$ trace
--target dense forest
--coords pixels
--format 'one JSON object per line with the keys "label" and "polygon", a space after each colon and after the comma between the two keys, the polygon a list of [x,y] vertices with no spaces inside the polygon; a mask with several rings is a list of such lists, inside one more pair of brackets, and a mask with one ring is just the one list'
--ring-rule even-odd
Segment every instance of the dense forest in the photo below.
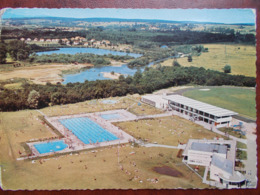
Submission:
{"label": "dense forest", "polygon": [[38,38],[52,38],[50,39],[59,38],[69,38],[77,36],[85,37],[87,40],[94,39],[101,41],[102,40],[110,40],[114,45],[119,43],[124,44],[137,45],[143,42],[143,41],[152,42],[157,45],[167,44],[168,45],[191,44],[205,43],[228,42],[241,42],[255,44],[255,38],[254,34],[240,34],[239,32],[235,33],[232,30],[232,33],[222,33],[224,32],[216,33],[207,32],[199,31],[181,30],[169,31],[137,31],[130,27],[117,29],[108,29],[101,27],[93,27],[87,30],[80,30],[72,32],[68,31],[63,31],[59,29],[52,31],[45,30],[41,29],[13,29],[3,28],[1,36],[3,40],[6,39],[19,39],[23,37],[27,38],[30,37],[31,39]]}
{"label": "dense forest", "polygon": [[22,85],[22,89],[14,90],[7,89],[1,86],[0,91],[0,111],[13,111],[31,108],[40,108],[52,105],[56,105],[72,103],[88,100],[101,98],[105,98],[113,96],[123,96],[129,94],[140,93],[138,94],[150,93],[156,90],[173,86],[185,85],[189,84],[214,86],[227,85],[240,86],[255,87],[256,82],[254,77],[248,77],[240,75],[231,75],[224,73],[203,68],[191,67],[177,67],[179,66],[165,67],[157,66],[157,68],[150,68],[146,67],[144,72],[137,71],[134,76],[129,76],[125,77],[121,75],[119,80],[87,81],[83,83],[69,83],[66,85],[60,85],[62,84],[55,85],[48,83],[45,85],[30,84],[26,82]]}

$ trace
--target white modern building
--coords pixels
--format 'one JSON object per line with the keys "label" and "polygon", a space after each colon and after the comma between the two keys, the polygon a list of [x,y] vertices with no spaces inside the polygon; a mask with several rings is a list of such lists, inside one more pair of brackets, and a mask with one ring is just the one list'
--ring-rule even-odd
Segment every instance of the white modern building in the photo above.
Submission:
{"label": "white modern building", "polygon": [[210,167],[210,179],[220,182],[221,184],[227,188],[241,187],[245,185],[246,181],[245,176],[243,175],[239,172],[234,170],[234,167],[233,162],[227,159],[226,159],[214,154],[212,158],[212,161]]}
{"label": "white modern building", "polygon": [[203,143],[193,142],[190,147],[188,151],[188,157],[187,161],[189,165],[190,164],[205,166],[209,166],[211,162],[213,154],[219,156],[223,157],[221,158],[226,158],[227,150],[227,146],[225,145],[221,145],[214,143]]}
{"label": "white modern building", "polygon": [[204,139],[202,140],[190,139],[188,142],[182,155],[184,156],[183,161],[188,164],[195,165],[203,166],[207,167],[210,171],[210,179],[222,184],[223,187],[230,188],[235,188],[240,187],[244,185],[246,181],[244,175],[237,171],[235,171],[236,144],[236,141],[232,140],[225,140],[221,139],[209,140]]}
{"label": "white modern building", "polygon": [[162,109],[166,109],[167,107],[168,101],[162,98],[164,97],[160,95],[146,95],[141,97],[141,101],[157,108]]}
{"label": "white modern building", "polygon": [[168,101],[167,106],[168,104],[168,108],[186,115],[190,116],[191,119],[195,121],[196,120],[203,121],[207,123],[211,124],[218,128],[221,127],[227,127],[231,125],[232,116],[239,114],[232,111],[218,107],[189,98],[179,95],[170,95],[166,96],[162,96],[163,98],[164,99]]}

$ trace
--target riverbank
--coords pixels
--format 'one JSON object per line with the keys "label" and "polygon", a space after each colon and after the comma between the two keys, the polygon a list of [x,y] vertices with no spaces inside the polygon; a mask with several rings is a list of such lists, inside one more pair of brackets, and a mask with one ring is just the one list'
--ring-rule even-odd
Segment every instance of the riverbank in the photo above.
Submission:
{"label": "riverbank", "polygon": [[0,75],[0,80],[4,80],[16,78],[24,78],[29,80],[37,84],[45,84],[48,82],[55,84],[58,82],[62,82],[63,80],[62,75],[62,71],[68,70],[72,71],[74,70],[78,70],[84,68],[93,67],[93,65],[91,64],[77,64],[79,65],[71,64],[66,64],[68,65],[60,64],[49,64],[47,65],[38,65],[27,67],[21,67],[14,69],[16,70],[5,72],[1,72]]}

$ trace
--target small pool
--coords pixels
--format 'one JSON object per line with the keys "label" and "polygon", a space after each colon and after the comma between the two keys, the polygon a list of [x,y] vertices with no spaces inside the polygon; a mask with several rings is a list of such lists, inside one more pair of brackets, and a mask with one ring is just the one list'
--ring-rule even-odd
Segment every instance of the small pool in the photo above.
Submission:
{"label": "small pool", "polygon": [[102,103],[107,104],[114,104],[118,101],[116,100],[103,100]]}
{"label": "small pool", "polygon": [[46,142],[42,143],[34,144],[34,146],[40,154],[54,152],[60,151],[68,147],[68,145],[64,143],[64,141],[62,140],[58,140],[60,141],[56,141]]}
{"label": "small pool", "polygon": [[102,118],[108,120],[118,119],[122,117],[121,116],[120,114],[104,114],[100,115],[101,117]]}

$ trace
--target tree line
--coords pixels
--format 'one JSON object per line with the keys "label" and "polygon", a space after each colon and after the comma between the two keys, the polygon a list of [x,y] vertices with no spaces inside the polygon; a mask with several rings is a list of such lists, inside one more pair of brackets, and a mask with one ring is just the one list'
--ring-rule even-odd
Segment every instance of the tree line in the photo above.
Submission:
{"label": "tree line", "polygon": [[132,76],[125,77],[121,75],[118,80],[108,80],[86,81],[83,83],[69,83],[65,85],[60,84],[56,85],[48,83],[45,85],[33,84],[26,82],[22,85],[22,89],[13,90],[2,87],[0,89],[0,111],[14,111],[23,109],[34,108],[32,109],[46,107],[52,105],[57,105],[80,102],[93,99],[106,98],[114,96],[123,96],[136,93],[142,94],[147,93],[151,93],[156,90],[173,86],[177,86],[190,84],[214,86],[227,85],[253,87],[255,87],[256,82],[254,77],[248,77],[240,75],[231,75],[224,73],[203,68],[191,67],[183,67],[175,66],[167,67],[157,66],[157,68],[152,68],[146,67],[144,72],[138,71]]}

